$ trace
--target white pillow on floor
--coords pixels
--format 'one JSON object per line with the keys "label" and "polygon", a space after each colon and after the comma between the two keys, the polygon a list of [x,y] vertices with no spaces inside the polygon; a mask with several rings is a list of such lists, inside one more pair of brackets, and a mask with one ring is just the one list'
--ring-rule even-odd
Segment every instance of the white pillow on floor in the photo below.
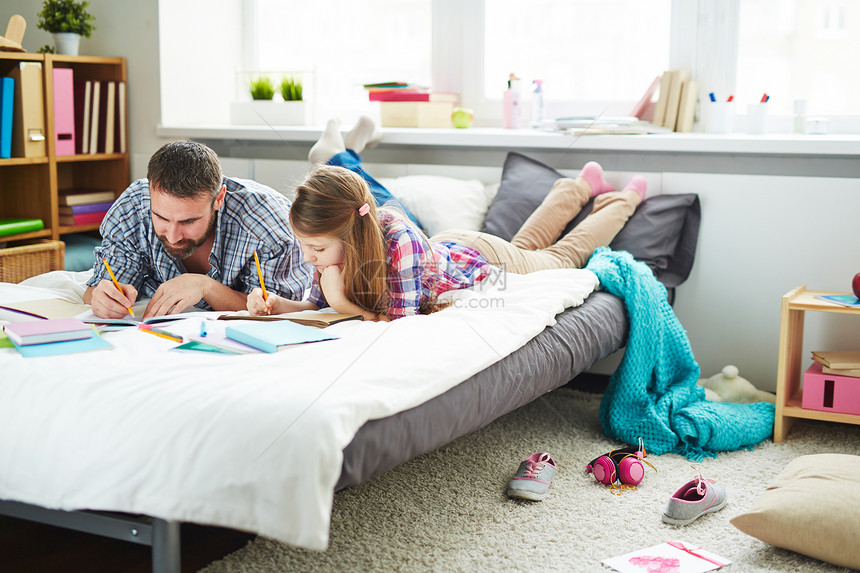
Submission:
{"label": "white pillow on floor", "polygon": [[498,189],[498,184],[486,185],[475,179],[467,180],[439,176],[421,175],[393,178],[378,178],[377,181],[388,189],[418,219],[428,236],[432,236],[440,232],[454,229],[478,231],[483,227],[483,223],[490,205]]}

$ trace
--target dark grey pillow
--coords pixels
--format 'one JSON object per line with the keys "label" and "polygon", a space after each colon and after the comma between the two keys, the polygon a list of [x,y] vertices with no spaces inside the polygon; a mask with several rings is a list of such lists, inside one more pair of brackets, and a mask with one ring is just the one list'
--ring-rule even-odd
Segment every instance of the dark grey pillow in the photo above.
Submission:
{"label": "dark grey pillow", "polygon": [[[650,267],[658,279],[668,288],[677,286],[687,279],[693,265],[701,215],[698,194],[678,194],[654,196],[643,202],[609,246],[615,250],[625,250]],[[511,240],[530,214],[539,206],[554,184],[563,175],[547,165],[516,152],[510,152],[506,158],[500,187],[485,220],[483,231]],[[564,235],[591,212],[593,205],[591,200],[566,228]]]}

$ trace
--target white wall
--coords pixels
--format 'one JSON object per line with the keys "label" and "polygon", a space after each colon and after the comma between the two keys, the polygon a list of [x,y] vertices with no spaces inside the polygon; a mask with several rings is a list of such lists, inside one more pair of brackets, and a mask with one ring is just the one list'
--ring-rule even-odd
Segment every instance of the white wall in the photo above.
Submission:
{"label": "white wall", "polygon": [[[235,100],[235,79],[242,55],[240,31],[242,16],[242,0],[164,0],[159,2],[160,32],[160,74],[166,88],[161,97],[161,120],[168,125],[193,125],[219,123],[229,123],[229,103]],[[174,89],[180,91],[184,97],[176,98]],[[212,74],[213,66],[219,73]],[[166,97],[170,92],[175,97]]]}
{"label": "white wall", "polygon": [[[738,366],[741,374],[762,389],[774,391],[777,365],[781,296],[798,285],[807,285],[809,289],[850,291],[852,278],[860,269],[860,258],[855,250],[860,243],[860,228],[856,216],[860,209],[860,180],[816,177],[794,177],[665,173],[663,177],[663,192],[697,192],[700,196],[703,215],[695,266],[688,281],[678,289],[675,311],[688,332],[693,350],[701,366],[703,376],[715,375],[726,363]],[[812,349],[856,349],[860,340],[860,318],[807,312],[802,364],[807,363]]]}

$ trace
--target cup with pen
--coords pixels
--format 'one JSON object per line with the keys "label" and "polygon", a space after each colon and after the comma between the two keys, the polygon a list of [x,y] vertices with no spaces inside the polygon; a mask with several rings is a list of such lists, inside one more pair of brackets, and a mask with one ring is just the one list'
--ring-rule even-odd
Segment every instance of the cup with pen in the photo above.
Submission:
{"label": "cup with pen", "polygon": [[733,125],[734,111],[733,95],[729,95],[724,101],[720,101],[714,92],[709,92],[709,102],[707,105],[706,128],[706,132],[710,133],[721,134],[731,133]]}
{"label": "cup with pen", "polygon": [[767,133],[768,102],[770,97],[767,93],[763,93],[761,100],[757,103],[749,104],[747,108],[747,133],[752,134],[763,134]]}

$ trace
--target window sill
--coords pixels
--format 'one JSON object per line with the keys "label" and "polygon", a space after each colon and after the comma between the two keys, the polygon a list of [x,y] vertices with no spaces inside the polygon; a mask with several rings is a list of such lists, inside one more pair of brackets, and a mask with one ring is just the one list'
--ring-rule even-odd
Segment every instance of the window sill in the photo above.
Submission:
{"label": "window sill", "polygon": [[[590,150],[628,152],[652,152],[748,155],[796,155],[845,158],[860,157],[860,135],[835,134],[822,135],[766,134],[768,135],[684,133],[637,135],[593,135],[577,136],[526,129],[510,130],[495,128],[445,129],[385,128],[385,136],[381,145],[385,147],[409,146],[458,148],[564,150]],[[257,142],[287,142],[312,144],[320,137],[321,127],[251,126],[178,126],[158,126],[157,133],[160,137]]]}

